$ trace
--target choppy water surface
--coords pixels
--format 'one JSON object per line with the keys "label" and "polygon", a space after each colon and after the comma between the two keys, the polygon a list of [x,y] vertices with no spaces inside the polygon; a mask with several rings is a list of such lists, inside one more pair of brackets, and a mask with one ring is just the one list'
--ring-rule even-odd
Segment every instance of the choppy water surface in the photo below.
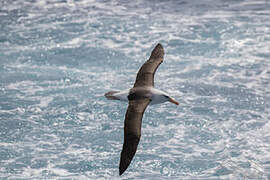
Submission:
{"label": "choppy water surface", "polygon": [[150,107],[146,110],[143,121],[142,138],[135,158],[121,179],[266,179],[270,178],[270,57],[270,2],[266,0],[230,0],[184,1],[141,0],[137,1],[53,0],[1,0],[0,6],[0,178],[19,179],[118,179],[118,163],[123,140],[123,128],[124,116],[127,105],[119,102],[108,101],[102,96],[105,92],[114,89],[124,89],[132,86],[138,68],[148,58],[153,47],[159,42],[163,44],[166,53],[165,60],[156,73],[156,87],[168,92],[181,103],[178,107],[167,103]]}

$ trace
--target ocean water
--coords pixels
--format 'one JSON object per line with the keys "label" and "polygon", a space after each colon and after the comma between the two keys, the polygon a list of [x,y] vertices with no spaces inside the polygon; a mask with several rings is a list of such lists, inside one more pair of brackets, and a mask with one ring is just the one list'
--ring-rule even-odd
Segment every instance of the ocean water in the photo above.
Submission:
{"label": "ocean water", "polygon": [[[167,179],[270,179],[270,1],[266,0],[182,0],[178,1],[170,0],[111,0],[0,0],[0,179]],[[155,75],[155,87],[167,92],[180,102],[179,106],[168,103],[148,107],[144,115],[141,140],[135,157],[126,172],[120,178],[118,174],[119,159],[123,141],[123,131],[124,119],[127,103],[106,100],[103,95],[107,91],[132,87],[139,67],[147,60],[152,49],[157,43],[161,43],[165,50],[165,59]]]}

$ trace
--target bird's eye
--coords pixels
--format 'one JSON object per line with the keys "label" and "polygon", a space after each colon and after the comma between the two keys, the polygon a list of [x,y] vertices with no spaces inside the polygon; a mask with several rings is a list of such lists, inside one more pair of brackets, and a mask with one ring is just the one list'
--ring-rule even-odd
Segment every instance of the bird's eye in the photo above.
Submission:
{"label": "bird's eye", "polygon": [[169,98],[169,96],[165,95],[164,96],[165,98]]}

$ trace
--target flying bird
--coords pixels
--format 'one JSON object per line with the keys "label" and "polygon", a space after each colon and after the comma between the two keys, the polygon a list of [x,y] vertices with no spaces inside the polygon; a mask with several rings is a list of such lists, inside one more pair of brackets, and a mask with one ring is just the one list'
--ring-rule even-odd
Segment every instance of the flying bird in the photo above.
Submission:
{"label": "flying bird", "polygon": [[140,140],[141,134],[141,128],[142,118],[145,110],[148,105],[163,103],[168,101],[177,105],[180,104],[166,93],[160,90],[154,88],[154,76],[156,71],[159,66],[163,61],[164,57],[164,50],[161,44],[157,44],[153,50],[150,57],[141,67],[137,74],[136,80],[134,84],[133,88],[127,90],[119,91],[110,91],[105,93],[105,97],[110,100],[128,101],[128,107],[125,115],[124,130],[124,142],[121,154],[120,162],[119,167],[119,175],[122,175],[128,167],[132,160],[135,154]]}

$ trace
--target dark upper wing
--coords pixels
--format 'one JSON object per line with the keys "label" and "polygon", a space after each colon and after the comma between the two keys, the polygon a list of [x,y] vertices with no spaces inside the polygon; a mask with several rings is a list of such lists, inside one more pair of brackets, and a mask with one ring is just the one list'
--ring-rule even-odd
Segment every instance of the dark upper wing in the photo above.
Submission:
{"label": "dark upper wing", "polygon": [[119,175],[123,174],[124,172],[128,167],[136,152],[139,142],[141,134],[141,128],[142,118],[145,110],[147,106],[150,102],[150,100],[145,98],[146,99],[142,99],[129,101],[129,105],[125,116],[124,135],[124,141],[123,148],[121,154],[119,169]]}
{"label": "dark upper wing", "polygon": [[154,86],[154,75],[156,70],[163,61],[164,54],[164,50],[161,44],[157,44],[155,48],[153,50],[150,57],[142,66],[137,74],[136,80],[134,86],[134,87],[143,86]]}

